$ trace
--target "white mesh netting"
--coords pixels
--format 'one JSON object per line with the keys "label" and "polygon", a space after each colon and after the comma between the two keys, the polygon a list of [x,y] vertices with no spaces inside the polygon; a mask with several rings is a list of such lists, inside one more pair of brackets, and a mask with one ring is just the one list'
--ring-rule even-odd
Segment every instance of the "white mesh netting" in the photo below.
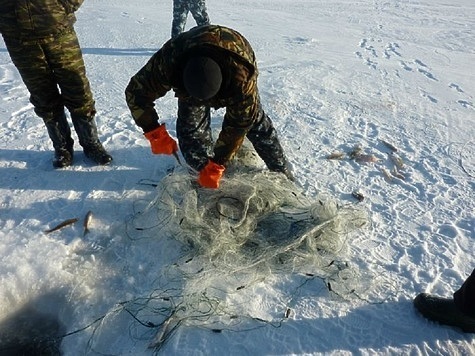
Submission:
{"label": "white mesh netting", "polygon": [[[127,234],[133,244],[149,239],[163,239],[181,243],[181,251],[171,253],[168,261],[164,260],[155,267],[154,286],[148,295],[121,303],[100,321],[102,325],[132,316],[135,324],[129,327],[131,337],[152,340],[151,347],[158,351],[179,325],[196,325],[218,331],[228,328],[235,330],[253,329],[255,323],[281,323],[288,315],[288,308],[298,289],[311,278],[321,278],[329,290],[343,297],[368,286],[358,283],[358,270],[346,263],[348,240],[355,231],[368,223],[367,213],[354,205],[340,206],[330,197],[307,198],[301,189],[283,175],[256,168],[245,164],[252,156],[250,151],[240,157],[239,168],[229,167],[219,189],[213,190],[197,187],[193,177],[183,168],[176,169],[157,184],[156,198],[134,216],[127,226]],[[100,351],[102,341],[91,339],[92,348]],[[107,341],[107,350],[111,351],[111,343]]]}

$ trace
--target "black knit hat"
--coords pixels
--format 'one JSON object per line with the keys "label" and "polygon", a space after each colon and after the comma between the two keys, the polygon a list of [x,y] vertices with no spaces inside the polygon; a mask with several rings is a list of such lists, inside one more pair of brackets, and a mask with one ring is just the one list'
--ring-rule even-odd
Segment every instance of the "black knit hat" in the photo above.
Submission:
{"label": "black knit hat", "polygon": [[203,56],[192,56],[186,63],[183,74],[183,81],[185,88],[190,96],[202,100],[210,99],[219,91],[222,81],[222,74],[219,65],[211,58]]}

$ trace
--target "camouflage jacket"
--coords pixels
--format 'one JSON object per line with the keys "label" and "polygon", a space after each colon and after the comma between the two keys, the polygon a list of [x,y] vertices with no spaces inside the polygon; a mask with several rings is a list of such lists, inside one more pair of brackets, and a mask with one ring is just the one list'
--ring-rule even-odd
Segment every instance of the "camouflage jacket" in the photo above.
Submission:
{"label": "camouflage jacket", "polygon": [[[159,124],[159,117],[154,107],[154,101],[159,98],[165,96],[168,91],[173,90],[176,97],[191,104],[204,105],[215,108],[226,108],[222,131],[216,143],[215,152],[215,160],[224,165],[240,146],[246,134],[260,116],[261,108],[257,85],[258,72],[254,53],[248,41],[240,34],[234,30],[222,26],[212,25],[207,25],[194,28],[166,42],[160,50],[154,54],[148,62],[136,75],[132,77],[126,90],[126,100],[136,124],[146,132],[155,129]],[[200,54],[213,58],[221,67],[223,76],[223,83],[217,95],[206,101],[196,102],[187,94],[182,81],[183,68],[189,55]]]}
{"label": "camouflage jacket", "polygon": [[82,4],[84,0],[0,0],[0,32],[3,36],[23,40],[31,40],[47,38],[71,28],[76,20],[74,13]]}

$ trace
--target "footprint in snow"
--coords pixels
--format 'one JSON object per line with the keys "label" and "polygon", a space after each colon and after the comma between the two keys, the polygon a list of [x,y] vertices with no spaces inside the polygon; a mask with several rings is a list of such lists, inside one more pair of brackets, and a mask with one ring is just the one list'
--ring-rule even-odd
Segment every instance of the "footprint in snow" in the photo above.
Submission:
{"label": "footprint in snow", "polygon": [[404,70],[408,71],[412,71],[412,69],[406,62],[402,61],[400,61],[401,66]]}
{"label": "footprint in snow", "polygon": [[398,44],[394,42],[387,44],[385,49],[384,50],[384,54],[385,58],[389,59],[393,54],[399,57],[402,57],[398,50],[400,48]]}
{"label": "footprint in snow", "polygon": [[438,103],[438,100],[437,99],[426,92],[422,90],[420,90],[420,93],[422,97],[426,98],[432,102],[433,103]]}
{"label": "footprint in snow", "polygon": [[454,89],[458,92],[460,93],[464,93],[464,92],[460,87],[458,84],[452,83],[448,86],[453,89]]}
{"label": "footprint in snow", "polygon": [[474,105],[470,102],[463,100],[458,100],[457,103],[458,103],[465,108],[474,108]]}
{"label": "footprint in snow", "polygon": [[428,71],[420,68],[418,68],[417,71],[424,75],[428,78],[432,80],[438,81],[438,79],[434,77],[434,75]]}

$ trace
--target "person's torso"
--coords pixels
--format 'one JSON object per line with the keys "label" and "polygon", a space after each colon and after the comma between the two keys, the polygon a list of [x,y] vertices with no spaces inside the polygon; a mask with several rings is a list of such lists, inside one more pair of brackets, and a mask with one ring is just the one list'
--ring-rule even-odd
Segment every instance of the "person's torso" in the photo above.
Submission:
{"label": "person's torso", "polygon": [[217,108],[233,105],[241,101],[250,90],[250,86],[254,88],[258,73],[253,50],[247,40],[236,31],[221,26],[209,25],[194,28],[178,37],[164,46],[164,55],[166,59],[166,64],[170,69],[170,84],[178,98],[193,102],[186,92],[182,80],[183,69],[188,58],[193,55],[200,55],[209,56],[219,64],[223,75],[223,83],[217,95],[211,99],[206,101],[206,105]]}
{"label": "person's torso", "polygon": [[23,39],[38,39],[50,36],[64,31],[72,26],[76,20],[73,12],[68,12],[63,4],[60,0],[0,0],[0,30],[4,36],[15,37]]}

